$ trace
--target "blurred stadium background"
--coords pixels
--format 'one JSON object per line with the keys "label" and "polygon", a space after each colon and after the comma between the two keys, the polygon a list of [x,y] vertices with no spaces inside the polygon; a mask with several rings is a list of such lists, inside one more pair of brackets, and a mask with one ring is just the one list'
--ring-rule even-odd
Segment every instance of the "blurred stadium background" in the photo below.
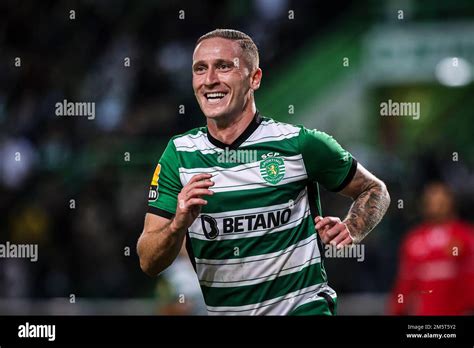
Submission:
{"label": "blurred stadium background", "polygon": [[[392,289],[398,265],[399,246],[406,232],[421,220],[420,194],[425,182],[437,179],[445,181],[455,193],[458,210],[464,220],[473,222],[474,164],[474,83],[474,3],[470,0],[444,1],[311,1],[307,0],[201,1],[23,1],[3,0],[0,5],[0,242],[39,244],[39,261],[9,258],[0,259],[0,314],[151,314],[204,313],[192,270],[183,257],[155,281],[141,272],[135,250],[136,241],[142,229],[151,175],[169,137],[205,123],[193,95],[191,85],[191,58],[196,38],[217,27],[240,29],[253,37],[259,47],[264,75],[261,89],[256,94],[257,106],[263,115],[328,132],[387,184],[393,201],[385,220],[367,237],[364,263],[349,259],[327,259],[326,265],[331,286],[339,293],[339,314],[386,314],[387,293]],[[63,100],[96,102],[96,118],[55,116],[55,104]],[[380,116],[380,103],[389,100],[421,103],[421,118]],[[322,191],[323,213],[343,217],[351,201]],[[175,306],[184,293],[187,306]],[[446,64],[456,57],[459,65]],[[21,153],[21,161],[16,160],[15,153]]]}

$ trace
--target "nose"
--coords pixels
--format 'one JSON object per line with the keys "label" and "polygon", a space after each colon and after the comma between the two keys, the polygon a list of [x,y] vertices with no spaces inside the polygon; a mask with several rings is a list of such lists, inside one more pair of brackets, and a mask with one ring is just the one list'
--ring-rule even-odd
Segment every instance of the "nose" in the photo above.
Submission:
{"label": "nose", "polygon": [[210,67],[207,71],[205,79],[205,83],[207,86],[211,86],[216,84],[219,83],[219,80],[216,72],[214,68]]}

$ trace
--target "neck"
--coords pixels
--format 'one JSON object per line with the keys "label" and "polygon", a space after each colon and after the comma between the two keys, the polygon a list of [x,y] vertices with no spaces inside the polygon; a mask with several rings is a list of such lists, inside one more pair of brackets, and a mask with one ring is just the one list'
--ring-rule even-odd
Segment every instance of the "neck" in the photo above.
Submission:
{"label": "neck", "polygon": [[452,221],[456,219],[456,214],[452,213],[447,213],[446,215],[440,216],[434,216],[430,217],[427,219],[429,223],[434,224],[441,225]]}
{"label": "neck", "polygon": [[249,103],[250,106],[241,113],[234,116],[220,117],[216,119],[212,119],[208,118],[207,123],[208,130],[213,137],[218,140],[225,144],[232,144],[244,131],[252,121],[254,117],[256,112],[256,108],[255,103]]}

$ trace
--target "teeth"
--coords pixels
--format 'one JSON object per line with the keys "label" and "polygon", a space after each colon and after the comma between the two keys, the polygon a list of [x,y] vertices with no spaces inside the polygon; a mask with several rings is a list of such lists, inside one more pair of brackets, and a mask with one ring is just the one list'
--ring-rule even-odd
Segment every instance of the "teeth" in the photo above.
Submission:
{"label": "teeth", "polygon": [[208,98],[223,98],[225,95],[225,93],[219,92],[216,92],[212,93],[207,93],[206,96]]}

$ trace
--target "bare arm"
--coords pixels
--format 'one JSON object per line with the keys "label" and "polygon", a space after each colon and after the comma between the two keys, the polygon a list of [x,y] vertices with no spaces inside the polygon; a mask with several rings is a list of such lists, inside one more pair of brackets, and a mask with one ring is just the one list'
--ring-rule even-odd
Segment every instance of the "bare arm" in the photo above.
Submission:
{"label": "bare arm", "polygon": [[384,183],[372,174],[360,164],[358,163],[357,170],[351,182],[340,193],[350,197],[354,200],[345,219],[343,221],[347,226],[351,235],[356,243],[360,242],[381,220],[388,208],[390,203],[390,196]]}
{"label": "bare arm", "polygon": [[339,193],[349,197],[354,200],[346,217],[343,221],[336,217],[315,217],[316,227],[324,243],[330,243],[335,246],[342,246],[360,242],[381,220],[389,206],[390,202],[390,196],[384,183],[358,163],[356,172],[351,182]]}
{"label": "bare arm", "polygon": [[192,177],[188,184],[184,186],[177,198],[178,201],[175,216],[171,220],[152,214],[146,214],[144,228],[142,233],[138,240],[137,247],[137,251],[140,261],[140,266],[144,272],[151,276],[155,276],[168,267],[175,259],[179,252],[188,228],[194,221],[200,213],[202,206],[207,204],[207,201],[201,198],[204,195],[211,195],[214,193],[207,188],[215,184],[210,180],[211,174],[199,174]]}
{"label": "bare arm", "polygon": [[137,243],[137,252],[139,256],[141,269],[150,276],[154,276],[158,274],[168,267],[174,260],[177,256],[181,247],[186,233],[186,229],[176,229],[171,226],[172,221],[163,217],[148,213],[145,217],[144,229]]}

